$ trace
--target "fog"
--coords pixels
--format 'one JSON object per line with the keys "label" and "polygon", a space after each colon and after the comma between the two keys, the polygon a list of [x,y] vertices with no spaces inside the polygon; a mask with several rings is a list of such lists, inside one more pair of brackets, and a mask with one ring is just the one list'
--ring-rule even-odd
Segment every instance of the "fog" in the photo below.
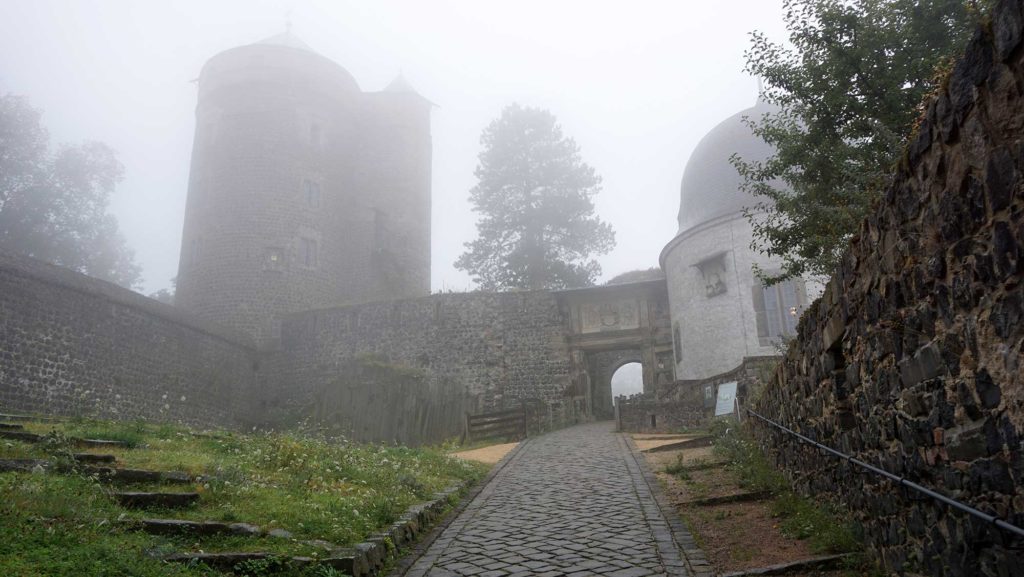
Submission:
{"label": "fog", "polygon": [[756,101],[757,81],[742,72],[749,31],[758,29],[781,41],[783,34],[781,0],[739,0],[712,2],[472,1],[179,1],[171,2],[2,0],[0,23],[0,91],[23,95],[44,112],[43,122],[55,142],[97,140],[113,146],[125,168],[125,178],[113,199],[112,210],[143,268],[145,293],[168,287],[177,270],[192,141],[197,76],[204,62],[219,51],[282,33],[290,20],[293,33],[319,52],[347,68],[365,91],[378,91],[401,72],[420,93],[437,105],[433,115],[433,289],[471,289],[469,277],[452,264],[475,234],[475,217],[468,204],[481,131],[510,102],[545,108],[558,116],[565,133],[580,144],[582,157],[604,178],[604,191],[595,199],[598,214],[615,228],[618,247],[600,259],[604,280],[628,270],[656,266],[659,252],[675,233],[679,183],[690,151],[713,125]]}

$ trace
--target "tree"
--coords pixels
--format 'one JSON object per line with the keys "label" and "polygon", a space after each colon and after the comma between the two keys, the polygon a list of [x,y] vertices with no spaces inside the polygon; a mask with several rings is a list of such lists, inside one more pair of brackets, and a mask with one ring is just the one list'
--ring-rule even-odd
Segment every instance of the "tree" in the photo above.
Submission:
{"label": "tree", "polygon": [[475,173],[478,182],[469,195],[475,211],[480,213],[477,239],[465,244],[467,251],[456,260],[455,266],[474,275],[474,279],[483,289],[522,288],[534,289],[590,286],[600,273],[600,267],[591,255],[608,253],[614,245],[614,231],[594,214],[593,196],[599,192],[601,180],[592,167],[583,162],[574,139],[565,137],[554,116],[548,111],[512,104],[484,130],[480,140],[483,147]]}
{"label": "tree", "polygon": [[783,258],[783,271],[775,276],[759,273],[769,284],[802,275],[830,275],[848,242],[894,166],[906,136],[911,133],[921,112],[919,107],[926,94],[935,87],[939,72],[959,52],[979,20],[977,9],[961,0],[785,0],[783,4],[791,48],[770,42],[763,33],[752,33],[752,46],[746,53],[746,71],[765,80],[761,97],[779,109],[748,121],[755,134],[774,146],[777,153],[762,163],[733,157],[733,162],[745,180],[745,190],[762,199],[746,213],[754,228],[754,249]]}
{"label": "tree", "polygon": [[0,99],[0,248],[40,259],[128,287],[136,286],[141,280],[141,269],[133,260],[133,254],[118,231],[116,219],[106,212],[110,196],[122,176],[123,168],[110,148],[99,142],[87,142],[77,146],[61,145],[54,153],[49,150],[49,138],[40,121],[40,112],[29,105],[24,98],[4,94]]}

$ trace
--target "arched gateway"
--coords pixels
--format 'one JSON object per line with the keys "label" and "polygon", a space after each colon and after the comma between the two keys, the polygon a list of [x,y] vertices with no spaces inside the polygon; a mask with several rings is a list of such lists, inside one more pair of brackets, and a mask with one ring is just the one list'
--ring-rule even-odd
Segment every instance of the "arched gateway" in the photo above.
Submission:
{"label": "arched gateway", "polygon": [[652,392],[657,384],[670,382],[674,379],[671,325],[665,279],[555,291],[568,329],[568,344],[572,365],[572,381],[571,392],[582,412],[594,418],[612,418],[611,377],[617,369],[628,362],[640,362],[643,367],[644,392]]}

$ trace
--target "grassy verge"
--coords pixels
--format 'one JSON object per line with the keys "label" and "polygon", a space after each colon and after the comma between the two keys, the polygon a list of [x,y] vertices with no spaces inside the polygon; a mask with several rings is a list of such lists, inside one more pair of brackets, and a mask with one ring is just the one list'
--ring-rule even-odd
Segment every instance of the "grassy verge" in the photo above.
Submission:
{"label": "grassy verge", "polygon": [[[479,479],[488,467],[449,457],[440,449],[412,449],[308,437],[295,433],[238,434],[226,432],[197,432],[175,426],[85,421],[28,425],[28,429],[39,433],[57,430],[52,442],[34,444],[0,440],[0,458],[45,458],[67,463],[72,448],[61,440],[71,436],[127,441],[133,448],[92,451],[115,454],[121,467],[166,471],[177,470],[203,477],[193,485],[138,485],[131,490],[199,491],[199,504],[179,511],[122,509],[109,495],[110,488],[79,474],[39,473],[0,473],[0,575],[207,575],[207,569],[166,564],[159,558],[170,551],[266,551],[294,556],[316,556],[325,552],[300,541],[319,539],[341,546],[353,544],[395,521],[402,512],[456,482]],[[289,531],[294,538],[188,537],[157,538],[130,530],[129,522],[136,517],[159,517],[249,523]],[[272,572],[273,564],[263,563],[242,572],[255,575]]]}
{"label": "grassy verge", "polygon": [[780,527],[786,536],[801,540],[807,539],[813,551],[817,553],[852,553],[862,551],[862,545],[856,536],[855,527],[830,505],[810,500],[794,493],[786,479],[766,458],[748,434],[731,423],[720,422],[713,430],[715,436],[714,453],[728,462],[726,466],[736,476],[739,486],[749,491],[769,491],[774,496],[770,505],[771,514],[778,518]]}

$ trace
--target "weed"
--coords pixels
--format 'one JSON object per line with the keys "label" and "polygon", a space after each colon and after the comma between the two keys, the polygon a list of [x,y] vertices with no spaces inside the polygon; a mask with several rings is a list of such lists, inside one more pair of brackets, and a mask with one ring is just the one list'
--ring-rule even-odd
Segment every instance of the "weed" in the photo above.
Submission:
{"label": "weed", "polygon": [[759,448],[746,432],[738,429],[734,425],[719,423],[716,427],[715,452],[728,461],[727,467],[736,474],[740,486],[752,491],[768,491],[775,496],[771,504],[771,513],[780,519],[780,526],[787,536],[798,539],[808,539],[812,549],[819,553],[842,553],[858,551],[861,547],[851,525],[840,520],[840,515],[830,506],[816,503],[793,493],[785,477],[769,463]]}

